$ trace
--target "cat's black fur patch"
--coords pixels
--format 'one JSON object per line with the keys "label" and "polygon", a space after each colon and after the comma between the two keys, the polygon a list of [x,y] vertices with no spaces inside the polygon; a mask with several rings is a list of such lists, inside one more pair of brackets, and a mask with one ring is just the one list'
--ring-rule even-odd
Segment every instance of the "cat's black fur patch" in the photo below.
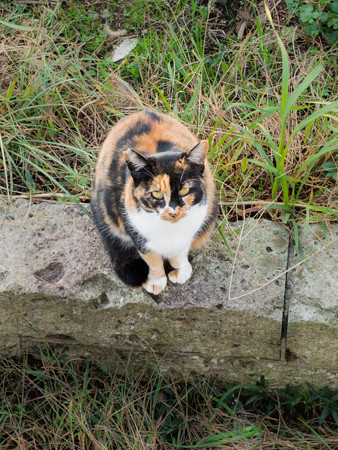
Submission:
{"label": "cat's black fur patch", "polygon": [[145,253],[147,251],[146,248],[146,240],[136,229],[132,227],[128,221],[126,221],[125,224],[126,231],[133,241],[135,246],[134,249],[136,254],[138,255],[137,251],[138,249],[141,253]]}
{"label": "cat's black fur patch", "polygon": [[134,138],[146,133],[149,133],[151,129],[151,125],[147,123],[141,121],[137,121],[126,133],[126,134],[119,139],[116,144],[116,148],[119,149],[125,148],[133,146]]}
{"label": "cat's black fur patch", "polygon": [[114,265],[114,269],[116,273],[123,282],[128,285],[133,287],[137,287],[143,284],[147,279],[149,271],[149,267],[143,259],[139,258],[137,259],[125,261],[121,260],[116,260]]}
{"label": "cat's black fur patch", "polygon": [[174,146],[174,145],[172,142],[159,140],[157,143],[157,152],[160,153],[169,151],[173,150]]}
{"label": "cat's black fur patch", "polygon": [[115,194],[111,188],[106,188],[103,195],[103,199],[106,210],[109,217],[111,218],[115,225],[118,225],[118,220],[115,212],[119,206],[120,204],[120,197]]}
{"label": "cat's black fur patch", "polygon": [[160,122],[161,120],[161,118],[154,112],[147,110],[146,109],[145,114],[154,121]]}

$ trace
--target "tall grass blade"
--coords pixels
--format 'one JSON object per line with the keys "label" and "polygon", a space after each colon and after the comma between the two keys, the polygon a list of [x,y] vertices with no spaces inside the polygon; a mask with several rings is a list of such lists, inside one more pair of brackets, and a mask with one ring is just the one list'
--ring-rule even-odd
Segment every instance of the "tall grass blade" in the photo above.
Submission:
{"label": "tall grass blade", "polygon": [[239,429],[228,431],[207,437],[198,441],[197,445],[177,445],[177,448],[187,449],[200,448],[216,448],[220,447],[224,448],[224,445],[237,442],[245,439],[260,435],[262,434],[260,430],[255,427],[249,426],[242,429]]}
{"label": "tall grass blade", "polygon": [[190,110],[192,106],[196,101],[200,93],[202,82],[202,81],[200,78],[199,80],[192,96],[186,107],[181,116],[180,119],[183,121],[186,117],[191,115]]}
{"label": "tall grass blade", "polygon": [[25,31],[32,31],[35,29],[30,27],[15,24],[13,23],[1,20],[0,19],[0,24],[4,25],[6,27],[11,28],[16,30]]}
{"label": "tall grass blade", "polygon": [[293,92],[287,100],[287,101],[283,110],[282,116],[282,120],[286,120],[286,118],[287,114],[291,111],[292,107],[297,100],[300,95],[305,92],[305,91],[314,80],[320,73],[323,69],[323,64],[319,64],[318,66],[314,68],[312,72],[307,76]]}
{"label": "tall grass blade", "polygon": [[301,418],[297,419],[304,424],[313,434],[320,441],[330,450],[334,450],[333,447],[332,447],[325,442],[325,440],[303,419]]}
{"label": "tall grass blade", "polygon": [[149,82],[157,91],[160,97],[163,101],[166,107],[168,112],[172,111],[171,110],[171,108],[165,96],[160,89],[160,88],[153,83],[149,80]]}

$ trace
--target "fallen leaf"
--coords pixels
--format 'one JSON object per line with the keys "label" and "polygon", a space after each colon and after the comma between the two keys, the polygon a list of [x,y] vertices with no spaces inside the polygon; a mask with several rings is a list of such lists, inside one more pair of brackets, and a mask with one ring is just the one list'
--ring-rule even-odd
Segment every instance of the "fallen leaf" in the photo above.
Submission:
{"label": "fallen leaf", "polygon": [[237,13],[241,16],[241,18],[247,21],[250,21],[252,18],[250,11],[247,9],[245,10],[241,10]]}
{"label": "fallen leaf", "polygon": [[242,40],[244,35],[244,33],[248,23],[248,22],[244,20],[240,22],[236,25],[236,32],[239,40]]}
{"label": "fallen leaf", "polygon": [[138,43],[138,39],[136,38],[130,38],[132,39],[127,39],[122,42],[122,43],[118,45],[112,57],[112,62],[116,62],[122,59],[128,55],[136,46]]}

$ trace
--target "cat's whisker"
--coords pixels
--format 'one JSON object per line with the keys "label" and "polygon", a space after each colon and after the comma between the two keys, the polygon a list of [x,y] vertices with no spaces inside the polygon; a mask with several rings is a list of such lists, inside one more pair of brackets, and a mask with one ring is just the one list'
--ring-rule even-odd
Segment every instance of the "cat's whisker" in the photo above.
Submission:
{"label": "cat's whisker", "polygon": [[182,183],[183,177],[185,173],[185,169],[183,169],[182,174],[180,178],[180,185]]}

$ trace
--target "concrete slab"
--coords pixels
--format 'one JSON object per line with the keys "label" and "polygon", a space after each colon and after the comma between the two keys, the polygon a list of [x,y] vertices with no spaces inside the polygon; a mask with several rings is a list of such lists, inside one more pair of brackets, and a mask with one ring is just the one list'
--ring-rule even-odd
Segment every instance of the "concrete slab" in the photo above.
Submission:
{"label": "concrete slab", "polygon": [[[289,314],[287,340],[287,355],[290,360],[298,361],[303,364],[319,368],[338,368],[338,243],[338,224],[325,229],[322,225],[312,225],[306,232],[303,226],[300,230],[300,245],[306,257],[313,255],[309,260],[295,268],[288,276],[288,286]],[[294,244],[291,245],[289,267],[294,266],[300,261]]]}
{"label": "concrete slab", "polygon": [[[330,320],[312,321],[308,331],[307,320],[323,309],[323,302],[290,301],[290,318],[287,361],[280,361],[280,344],[289,242],[288,229],[271,222],[250,220],[227,225],[223,233],[232,253],[216,234],[205,248],[192,254],[193,276],[184,286],[177,286],[170,283],[160,296],[154,297],[142,290],[129,288],[119,281],[113,271],[93,222],[76,205],[47,203],[31,204],[22,201],[0,207],[0,355],[12,356],[24,351],[33,351],[37,344],[45,342],[74,356],[85,357],[123,366],[128,362],[136,366],[146,364],[151,358],[163,370],[217,374],[220,380],[228,382],[255,381],[263,374],[275,385],[296,384],[301,380],[334,387],[338,385],[336,368],[326,363],[328,354],[315,357],[315,352],[309,353],[319,326],[325,326],[325,336],[320,335],[321,349],[326,345],[331,351],[330,342],[335,336],[333,299],[326,298]],[[289,277],[291,290],[288,294],[299,297],[302,288]],[[304,313],[294,305],[315,309],[313,313],[308,313],[304,322],[298,319]],[[305,350],[298,350],[304,334],[308,336]],[[309,291],[315,291],[315,285],[310,285]]]}
{"label": "concrete slab", "polygon": [[125,287],[116,277],[92,221],[74,205],[36,204],[20,203],[2,211],[0,248],[1,302],[14,310],[6,313],[6,320],[1,319],[1,334],[35,335],[30,326],[39,331],[42,336],[61,335],[89,345],[134,346],[136,341],[149,349],[165,349],[170,351],[200,352],[215,356],[250,356],[278,359],[285,282],[283,277],[259,290],[259,295],[247,293],[262,286],[273,277],[286,269],[288,236],[285,230],[272,223],[262,222],[259,227],[255,221],[248,221],[242,231],[242,224],[235,224],[226,229],[227,241],[236,255],[236,261],[228,252],[222,240],[214,240],[204,249],[193,255],[194,274],[191,280],[183,286],[169,285],[161,296],[154,298],[143,290]]}

